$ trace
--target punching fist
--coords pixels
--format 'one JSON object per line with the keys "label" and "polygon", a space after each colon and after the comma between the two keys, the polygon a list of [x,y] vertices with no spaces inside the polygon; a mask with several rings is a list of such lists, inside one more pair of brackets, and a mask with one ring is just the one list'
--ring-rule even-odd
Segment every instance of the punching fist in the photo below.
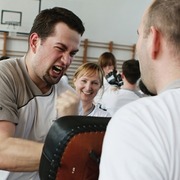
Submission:
{"label": "punching fist", "polygon": [[80,99],[78,95],[74,92],[68,90],[66,91],[59,96],[56,101],[57,101],[56,106],[58,114],[58,118],[59,117],[70,115],[78,115],[79,113]]}

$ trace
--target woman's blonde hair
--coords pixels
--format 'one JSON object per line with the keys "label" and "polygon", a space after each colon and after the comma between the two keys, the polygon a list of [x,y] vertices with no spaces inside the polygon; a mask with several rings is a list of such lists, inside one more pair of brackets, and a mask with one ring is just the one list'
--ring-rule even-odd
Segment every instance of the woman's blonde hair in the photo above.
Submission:
{"label": "woman's blonde hair", "polygon": [[76,70],[76,71],[73,77],[74,82],[77,78],[84,76],[85,75],[86,75],[90,76],[95,74],[97,72],[99,76],[100,82],[100,88],[103,84],[103,72],[101,68],[97,63],[91,62],[87,62],[83,64]]}

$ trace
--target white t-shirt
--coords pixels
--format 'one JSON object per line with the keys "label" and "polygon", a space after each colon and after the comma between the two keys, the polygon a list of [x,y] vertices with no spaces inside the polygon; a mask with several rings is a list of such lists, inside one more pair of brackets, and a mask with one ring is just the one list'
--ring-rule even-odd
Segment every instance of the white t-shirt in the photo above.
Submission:
{"label": "white t-shirt", "polygon": [[170,89],[163,92],[157,96],[151,97],[145,97],[124,106],[117,111],[109,122],[104,139],[100,167],[100,175],[99,180],[180,180],[180,88],[175,89]]}
{"label": "white t-shirt", "polygon": [[97,104],[94,108],[87,116],[91,116],[104,117],[111,117],[110,113],[105,110],[104,110],[99,107],[98,106]]}
{"label": "white t-shirt", "polygon": [[68,85],[69,81],[68,76],[67,75],[63,75],[61,78],[61,81],[63,81],[67,83]]}
{"label": "white t-shirt", "polygon": [[139,92],[138,91],[134,91],[126,89],[117,89],[115,90],[112,88],[104,92],[104,94],[102,96],[101,102],[100,102],[103,108],[105,109],[112,115],[121,107],[128,103],[138,99],[142,97],[142,94]]}
{"label": "white t-shirt", "polygon": [[6,180],[10,172],[8,171],[0,170],[0,180]]}
{"label": "white t-shirt", "polygon": [[100,104],[101,102],[102,97],[104,93],[104,92],[108,91],[111,87],[114,87],[108,83],[105,77],[103,79],[103,85],[99,90],[97,94],[94,99],[95,106],[96,104]]}
{"label": "white t-shirt", "polygon": [[83,111],[79,111],[79,115],[85,116],[89,116],[102,117],[111,117],[110,113],[100,107],[98,106],[100,105],[94,105],[93,109],[89,112],[87,113],[89,114],[84,115]]}

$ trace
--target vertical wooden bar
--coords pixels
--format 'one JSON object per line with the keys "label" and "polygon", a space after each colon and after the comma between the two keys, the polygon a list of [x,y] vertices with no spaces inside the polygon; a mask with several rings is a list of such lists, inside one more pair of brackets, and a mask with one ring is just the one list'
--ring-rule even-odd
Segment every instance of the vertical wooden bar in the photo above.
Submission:
{"label": "vertical wooden bar", "polygon": [[135,59],[136,49],[136,44],[134,44],[133,47],[132,54],[132,58]]}
{"label": "vertical wooden bar", "polygon": [[83,58],[83,63],[87,62],[87,55],[88,43],[88,39],[85,39],[84,41],[84,45]]}
{"label": "vertical wooden bar", "polygon": [[8,33],[7,32],[3,32],[3,43],[2,56],[6,56],[7,54],[6,49],[7,39]]}
{"label": "vertical wooden bar", "polygon": [[112,52],[113,50],[113,41],[110,41],[109,44],[109,51]]}

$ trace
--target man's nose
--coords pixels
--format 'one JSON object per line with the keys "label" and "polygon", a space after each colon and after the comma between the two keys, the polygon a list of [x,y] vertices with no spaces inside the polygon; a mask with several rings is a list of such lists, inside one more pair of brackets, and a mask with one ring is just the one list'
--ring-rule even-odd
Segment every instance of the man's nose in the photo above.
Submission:
{"label": "man's nose", "polygon": [[62,60],[65,66],[66,64],[66,66],[69,65],[70,65],[72,57],[71,59],[71,56],[68,54],[70,53],[64,53],[62,59]]}

